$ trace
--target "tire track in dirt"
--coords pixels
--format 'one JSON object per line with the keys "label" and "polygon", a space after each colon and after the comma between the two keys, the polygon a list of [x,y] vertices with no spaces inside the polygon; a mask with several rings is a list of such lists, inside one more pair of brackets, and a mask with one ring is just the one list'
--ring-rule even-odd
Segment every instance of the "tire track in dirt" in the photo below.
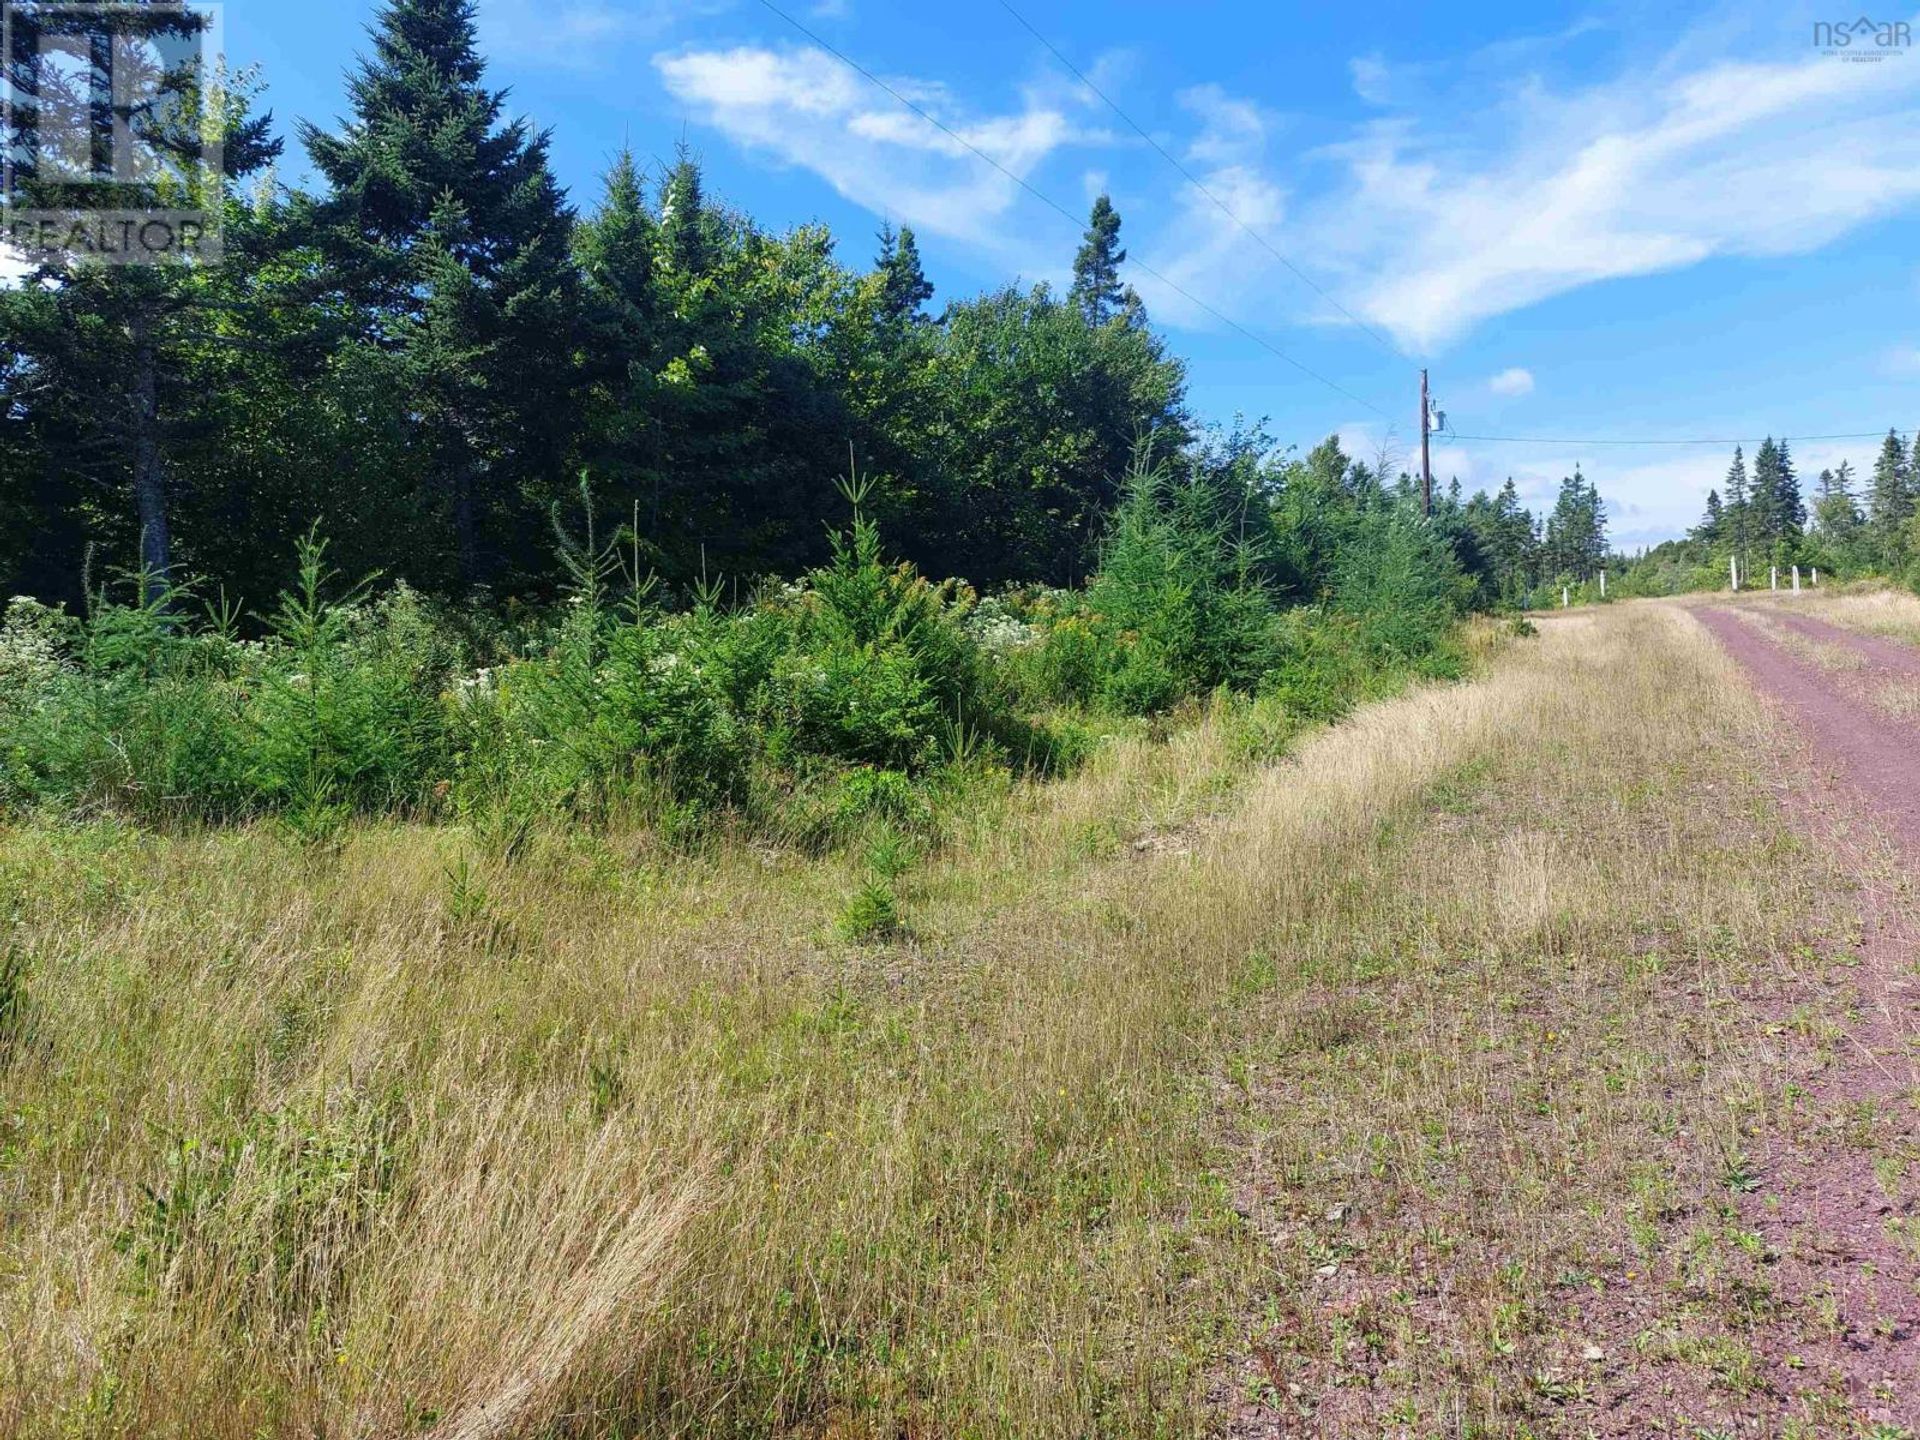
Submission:
{"label": "tire track in dirt", "polygon": [[1785,628],[1812,640],[1843,646],[1868,660],[1881,671],[1904,677],[1920,676],[1920,652],[1895,640],[1851,630],[1812,617],[1768,611],[1768,617]]}
{"label": "tire track in dirt", "polygon": [[[1920,1149],[1920,1072],[1913,1043],[1920,1030],[1920,988],[1914,984],[1916,937],[1910,904],[1885,881],[1886,858],[1875,843],[1892,844],[1904,870],[1920,867],[1920,728],[1877,714],[1818,667],[1801,659],[1726,608],[1712,607],[1694,612],[1755,685],[1785,713],[1805,744],[1807,764],[1784,798],[1794,820],[1864,877],[1860,901],[1864,926],[1854,974],[1860,1000],[1827,1065],[1809,1083],[1808,1127],[1770,1137],[1760,1163],[1761,1189],[1741,1200],[1743,1216],[1779,1252],[1778,1289],[1814,1317],[1780,1358],[1843,1387],[1849,1408],[1887,1424],[1910,1427],[1920,1421],[1920,1229],[1909,1161]],[[1892,641],[1855,634],[1810,618],[1768,613],[1768,619],[1808,638],[1847,646],[1883,678],[1920,675],[1920,653]],[[1789,1337],[1777,1335],[1763,1348],[1778,1352]]]}

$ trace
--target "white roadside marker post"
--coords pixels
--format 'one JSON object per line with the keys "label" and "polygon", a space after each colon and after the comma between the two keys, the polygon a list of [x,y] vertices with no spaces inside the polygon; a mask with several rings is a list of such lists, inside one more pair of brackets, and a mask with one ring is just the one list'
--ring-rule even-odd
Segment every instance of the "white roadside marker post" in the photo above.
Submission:
{"label": "white roadside marker post", "polygon": [[1738,593],[1740,586],[1738,560],[1736,556],[1729,556],[1731,586],[1732,592]]}
{"label": "white roadside marker post", "polygon": [[1817,588],[1819,582],[1818,577],[1818,570],[1816,565],[1811,572],[1811,583],[1814,588]]}
{"label": "white roadside marker post", "polygon": [[1792,568],[1792,590],[1795,595],[1799,594],[1801,590],[1799,566],[1796,563]]}
{"label": "white roadside marker post", "polygon": [[1603,568],[1599,573],[1599,583],[1600,597],[1603,601],[1607,594],[1607,572]]}
{"label": "white roadside marker post", "polygon": [[1563,594],[1562,599],[1563,605],[1563,609],[1570,607],[1569,587],[1563,586]]}
{"label": "white roadside marker post", "polygon": [[1774,591],[1778,591],[1778,567],[1773,565],[1770,569],[1770,588]]}

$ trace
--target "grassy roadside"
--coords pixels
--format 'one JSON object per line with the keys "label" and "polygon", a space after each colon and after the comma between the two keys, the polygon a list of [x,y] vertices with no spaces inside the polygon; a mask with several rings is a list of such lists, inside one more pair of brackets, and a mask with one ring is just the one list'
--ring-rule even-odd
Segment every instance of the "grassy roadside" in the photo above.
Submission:
{"label": "grassy roadside", "polygon": [[[261,831],[162,839],[104,826],[0,835],[0,913],[10,919],[0,1316],[9,1344],[0,1422],[17,1435],[532,1434],[566,1414],[570,1433],[1184,1435],[1206,1425],[1216,1356],[1305,1346],[1277,1386],[1329,1384],[1371,1329],[1318,1314],[1318,1272],[1352,1240],[1304,1241],[1299,1215],[1404,1216],[1457,1274],[1446,1312],[1471,1329],[1406,1351],[1407,1401],[1438,1391],[1491,1418],[1537,1355],[1523,1321],[1550,1311],[1557,1265],[1596,1265],[1661,1218],[1661,1173],[1683,1186],[1721,1174],[1759,1108],[1767,1041],[1725,1001],[1746,963],[1799,937],[1816,909],[1810,868],[1781,836],[1752,767],[1759,712],[1705,704],[1718,658],[1670,607],[1630,606],[1552,621],[1473,680],[1373,704],[1243,784],[1265,742],[1244,717],[1216,714],[1164,743],[1121,742],[1074,780],[1010,792],[899,884],[909,929],[890,945],[847,946],[832,931],[855,867],[730,845],[686,858],[633,841],[573,837],[498,867],[446,831],[365,827],[337,854],[298,850]],[[1276,1308],[1249,1335],[1230,1322],[1265,1294]],[[1264,1404],[1275,1377],[1250,1370],[1235,1392]],[[1369,1265],[1423,1264],[1369,1238]]]}
{"label": "grassy roadside", "polygon": [[940,818],[945,845],[893,880],[908,927],[889,945],[844,944],[837,923],[872,863],[723,841],[686,855],[645,834],[543,834],[509,865],[457,828],[356,825],[337,848],[301,846],[275,826],[164,836],[106,822],[0,832],[0,916],[6,928],[0,1323],[8,1339],[0,1428],[18,1434],[522,1433],[563,1414],[594,1416],[589,1433],[1140,1432],[1182,1412],[1193,1397],[1201,1312],[1218,1313],[1219,1279],[1183,1294],[1196,1231],[1221,1230],[1226,1212],[1192,1181],[1201,1167],[1188,1049],[1215,997],[1200,976],[1161,971],[1128,914],[1128,889],[1168,837],[1195,833],[1294,732],[1272,707],[1219,704],[1171,731],[1117,738],[1072,779],[1049,785],[990,783]]}
{"label": "grassy roadside", "polygon": [[1760,593],[1747,602],[1763,610],[1791,614],[1805,614],[1825,622],[1911,644],[1920,644],[1920,596],[1873,581],[1809,590],[1797,596]]}

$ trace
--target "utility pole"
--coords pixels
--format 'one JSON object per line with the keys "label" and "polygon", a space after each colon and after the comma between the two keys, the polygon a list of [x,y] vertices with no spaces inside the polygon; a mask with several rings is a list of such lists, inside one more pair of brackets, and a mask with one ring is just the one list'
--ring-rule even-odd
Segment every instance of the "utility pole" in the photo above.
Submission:
{"label": "utility pole", "polygon": [[1433,507],[1430,456],[1430,444],[1431,412],[1429,407],[1428,372],[1423,368],[1421,372],[1420,417],[1422,488],[1424,514],[1431,519]]}

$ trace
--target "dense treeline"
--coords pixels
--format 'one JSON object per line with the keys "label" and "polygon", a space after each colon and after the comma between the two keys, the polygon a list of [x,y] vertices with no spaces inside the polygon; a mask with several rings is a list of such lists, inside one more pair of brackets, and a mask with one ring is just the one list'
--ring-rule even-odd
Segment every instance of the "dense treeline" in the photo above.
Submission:
{"label": "dense treeline", "polygon": [[337,126],[301,125],[299,137],[321,182],[316,193],[285,193],[271,182],[280,146],[238,100],[230,109],[224,264],[190,269],[49,265],[36,283],[0,293],[6,360],[0,367],[0,585],[46,599],[80,600],[87,549],[127,560],[144,534],[148,568],[258,599],[280,589],[295,538],[319,518],[344,569],[381,571],[437,595],[550,598],[557,584],[548,519],[587,474],[602,510],[631,524],[651,565],[680,596],[700,574],[792,575],[824,558],[832,476],[856,462],[875,475],[891,542],[912,559],[981,584],[1083,579],[1137,438],[1166,458],[1190,441],[1182,373],[1119,280],[1118,218],[1103,201],[1065,298],[1041,286],[952,301],[935,315],[912,231],[885,231],[872,267],[844,265],[819,226],[774,236],[706,194],[699,165],[687,153],[654,181],[621,155],[592,213],[576,216],[550,170],[547,136],[503,115],[504,96],[486,86],[467,0],[403,0],[382,14]]}
{"label": "dense treeline", "polygon": [[[376,571],[445,598],[549,599],[557,590],[548,519],[557,508],[577,522],[576,478],[587,475],[601,512],[626,523],[670,593],[685,598],[699,575],[790,576],[823,560],[834,496],[825,479],[853,462],[876,479],[875,509],[895,549],[924,568],[986,586],[1085,579],[1137,445],[1151,462],[1194,459],[1201,449],[1185,405],[1184,376],[1121,277],[1120,218],[1104,195],[1095,204],[1068,295],[1013,287],[935,308],[911,229],[884,229],[871,266],[848,266],[819,226],[775,236],[711,198],[690,154],[650,179],[623,153],[590,214],[576,216],[550,170],[547,135],[505,115],[503,94],[486,86],[469,0],[399,0],[381,14],[337,125],[302,124],[298,136],[320,182],[314,193],[287,192],[273,180],[282,147],[238,93],[227,104],[225,192],[200,198],[223,211],[226,262],[199,268],[126,269],[50,263],[34,283],[1,292],[0,585],[47,600],[82,601],[87,555],[140,558],[154,576],[191,577],[255,602],[280,590],[295,540],[319,520],[344,571]],[[1495,502],[1476,497],[1452,528],[1488,541],[1459,551],[1493,593],[1588,563],[1570,516],[1557,510],[1547,534],[1520,518],[1511,488]]]}
{"label": "dense treeline", "polygon": [[17,595],[0,636],[0,803],[111,807],[154,818],[280,814],[320,832],[356,811],[455,812],[506,827],[633,804],[670,817],[728,809],[804,835],[834,831],[836,814],[911,813],[928,786],[979,763],[1047,771],[1079,752],[1086,718],[1151,715],[1215,693],[1273,697],[1282,716],[1324,717],[1408,671],[1447,672],[1457,617],[1593,571],[1605,549],[1604,505],[1578,473],[1541,521],[1515,495],[1447,497],[1426,517],[1409,476],[1324,442],[1302,458],[1254,426],[1209,433],[1189,418],[1182,374],[1122,276],[1121,219],[1106,196],[1095,203],[1066,294],[1010,287],[936,308],[911,229],[883,229],[870,267],[847,266],[818,226],[774,236],[711,197],[689,153],[651,179],[622,154],[592,214],[574,214],[549,168],[546,136],[510,118],[484,78],[469,0],[395,0],[382,13],[338,124],[299,129],[320,185],[289,194],[271,182],[280,147],[240,97],[229,102],[223,264],[141,268],[55,262],[0,297],[0,582]]}

